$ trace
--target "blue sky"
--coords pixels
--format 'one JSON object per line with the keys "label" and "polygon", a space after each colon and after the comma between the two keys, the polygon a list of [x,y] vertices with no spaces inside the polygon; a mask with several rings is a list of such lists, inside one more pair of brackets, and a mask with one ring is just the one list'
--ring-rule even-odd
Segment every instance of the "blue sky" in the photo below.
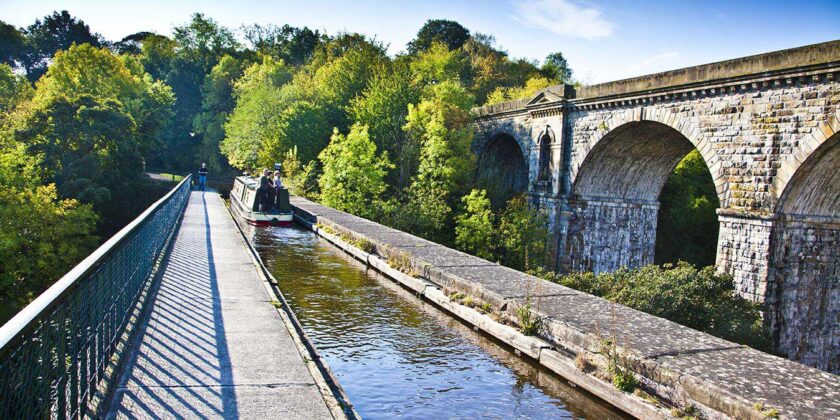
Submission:
{"label": "blue sky", "polygon": [[775,50],[840,39],[840,1],[686,1],[506,0],[464,1],[456,0],[386,1],[380,0],[340,1],[263,1],[241,2],[208,0],[198,1],[174,0],[117,1],[95,0],[52,1],[30,0],[1,0],[0,19],[17,26],[25,26],[54,10],[66,9],[89,24],[93,30],[113,40],[138,31],[149,30],[168,35],[173,26],[188,21],[192,12],[201,12],[232,28],[251,23],[303,25],[333,33],[343,30],[368,34],[389,45],[392,53],[401,51],[427,18],[455,19],[472,31],[490,34],[513,56],[540,60],[553,51],[562,51],[569,61],[578,79],[586,83],[602,82]]}

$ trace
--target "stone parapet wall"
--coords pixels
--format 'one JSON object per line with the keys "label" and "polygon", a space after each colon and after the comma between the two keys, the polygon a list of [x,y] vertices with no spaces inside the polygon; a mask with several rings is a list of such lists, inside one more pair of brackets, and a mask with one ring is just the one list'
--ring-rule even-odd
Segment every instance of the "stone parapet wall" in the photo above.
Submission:
{"label": "stone parapet wall", "polygon": [[[576,358],[583,358],[602,370],[604,361],[601,351],[605,339],[613,340],[619,358],[627,363],[646,390],[662,400],[680,407],[693,406],[708,418],[731,418],[762,419],[766,413],[755,409],[756,405],[778,409],[781,418],[837,418],[840,414],[840,377],[720,339],[665,320],[474,257],[358,217],[294,197],[292,201],[296,215],[310,224],[321,224],[348,238],[348,242],[365,240],[372,244],[370,255],[356,248],[348,249],[356,257],[369,262],[393,261],[392,265],[414,275],[407,284],[422,295],[442,295],[428,290],[457,291],[491,304],[493,310],[513,320],[519,308],[530,302],[532,313],[543,321],[539,336],[550,345],[524,345],[522,339],[510,338],[511,331],[504,332],[514,347],[576,383],[608,399],[615,396],[604,392],[603,381],[574,368]],[[657,410],[630,411],[637,417],[654,418]],[[638,407],[632,395],[624,394],[625,410]],[[387,265],[382,272],[396,272],[395,276],[407,277]]]}

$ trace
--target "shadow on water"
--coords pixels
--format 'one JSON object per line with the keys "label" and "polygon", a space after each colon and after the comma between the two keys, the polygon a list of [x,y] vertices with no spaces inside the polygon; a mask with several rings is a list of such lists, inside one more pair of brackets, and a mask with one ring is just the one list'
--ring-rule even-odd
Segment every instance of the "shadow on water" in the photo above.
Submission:
{"label": "shadow on water", "polygon": [[179,229],[189,231],[178,235],[170,255],[162,266],[163,276],[150,297],[151,306],[140,335],[140,343],[135,348],[127,366],[108,417],[138,416],[157,419],[162,413],[180,413],[199,418],[212,417],[237,418],[239,411],[234,387],[224,385],[233,383],[232,368],[225,333],[208,213],[205,199],[202,193],[200,202],[193,201],[195,207],[202,206],[203,215],[183,222]]}
{"label": "shadow on water", "polygon": [[608,405],[577,389],[564,380],[517,356],[491,339],[476,332],[340,251],[310,232],[297,228],[250,229],[255,244],[263,259],[278,281],[288,301],[321,354],[327,361],[359,413],[366,418],[403,416],[428,418],[473,417],[517,418],[626,418]]}

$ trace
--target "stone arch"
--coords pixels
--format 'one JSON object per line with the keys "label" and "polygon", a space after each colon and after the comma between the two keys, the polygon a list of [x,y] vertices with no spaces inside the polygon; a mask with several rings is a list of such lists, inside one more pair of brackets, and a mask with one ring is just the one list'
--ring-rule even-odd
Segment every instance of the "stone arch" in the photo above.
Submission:
{"label": "stone arch", "polygon": [[498,208],[513,195],[527,191],[529,177],[528,154],[524,153],[521,143],[512,135],[505,132],[500,132],[491,136],[480,149],[477,168],[478,187],[486,189],[493,205]]}
{"label": "stone arch", "polygon": [[[725,208],[727,186],[721,169],[722,167],[721,160],[715,153],[708,141],[699,135],[700,130],[696,123],[673,112],[669,109],[654,107],[640,107],[615,112],[585,144],[577,147],[576,154],[584,157],[570,168],[570,181],[573,186],[577,183],[581,170],[594,156],[593,151],[602,141],[617,137],[624,130],[633,125],[643,126],[646,122],[656,126],[662,125],[674,131],[663,130],[673,138],[686,140],[699,151],[709,169],[712,176],[721,206]],[[663,184],[667,177],[662,179]],[[674,164],[679,163],[679,158]]]}
{"label": "stone arch", "polygon": [[[567,269],[598,272],[611,271],[621,267],[638,267],[655,261],[659,213],[659,197],[668,179],[679,162],[699,145],[703,147],[704,143],[690,140],[682,131],[654,119],[636,118],[625,121],[629,114],[623,113],[612,119],[614,125],[592,142],[583,161],[575,169],[571,187],[568,235],[565,252],[569,259],[565,264]],[[715,184],[719,201],[723,202],[722,188]],[[686,122],[678,125],[686,130]],[[716,165],[707,160],[707,166]],[[645,114],[637,111],[636,116]]]}
{"label": "stone arch", "polygon": [[782,199],[782,196],[786,191],[789,184],[791,183],[793,176],[799,172],[799,168],[807,161],[812,153],[817,150],[828,140],[840,132],[840,109],[838,109],[836,114],[831,116],[817,128],[800,141],[800,145],[793,154],[789,156],[783,161],[781,166],[777,171],[771,187],[771,195],[776,201],[777,208]]}
{"label": "stone arch", "polygon": [[538,157],[537,176],[537,181],[547,182],[551,180],[552,171],[551,164],[551,146],[555,141],[554,133],[550,126],[548,124],[539,134],[537,138]]}
{"label": "stone arch", "polygon": [[514,126],[510,124],[506,124],[493,127],[478,134],[473,144],[473,149],[477,156],[481,157],[487,147],[492,145],[500,136],[507,136],[514,140],[520,150],[520,152],[526,159],[527,165],[527,159],[530,154],[531,146],[528,136],[524,134]]}
{"label": "stone arch", "polygon": [[836,341],[840,333],[840,169],[840,131],[834,130],[836,120],[827,122],[803,147],[811,152],[801,160],[794,157],[788,163],[794,170],[784,183],[775,207],[776,217],[770,239],[771,265],[766,298],[767,316],[777,349],[792,359],[834,373],[840,372],[840,344]]}

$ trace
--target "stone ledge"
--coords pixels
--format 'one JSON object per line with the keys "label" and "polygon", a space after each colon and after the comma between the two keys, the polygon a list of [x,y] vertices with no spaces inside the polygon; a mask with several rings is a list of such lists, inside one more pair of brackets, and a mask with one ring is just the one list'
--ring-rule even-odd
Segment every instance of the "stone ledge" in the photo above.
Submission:
{"label": "stone ledge", "polygon": [[631,365],[644,384],[661,398],[681,406],[694,405],[709,416],[729,416],[741,418],[764,418],[753,406],[756,402],[779,410],[784,418],[832,418],[840,416],[840,377],[711,336],[663,319],[558,285],[537,278],[351,215],[294,196],[292,202],[298,216],[312,223],[326,224],[356,239],[365,238],[375,244],[375,253],[384,257],[399,256],[410,261],[412,270],[439,286],[469,294],[491,303],[499,310],[512,314],[526,298],[523,288],[530,290],[535,313],[545,321],[541,336],[567,353],[588,355],[597,358],[603,338],[615,338],[619,352]]}

